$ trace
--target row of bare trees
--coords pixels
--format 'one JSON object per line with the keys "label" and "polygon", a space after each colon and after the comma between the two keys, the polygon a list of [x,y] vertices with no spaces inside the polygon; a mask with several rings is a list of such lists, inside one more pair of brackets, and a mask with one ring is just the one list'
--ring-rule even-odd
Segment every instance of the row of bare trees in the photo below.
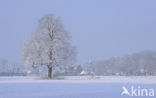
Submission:
{"label": "row of bare trees", "polygon": [[86,64],[85,68],[88,72],[92,72],[96,75],[126,75],[124,76],[131,75],[156,75],[156,52],[154,51],[142,51],[144,52],[136,53],[135,53],[131,55],[127,55],[123,57],[118,57],[112,58],[108,60],[103,61],[99,61],[91,62]]}
{"label": "row of bare trees", "polygon": [[0,59],[0,76],[7,76],[20,75],[25,75],[26,74],[25,71],[25,67],[23,66],[21,65],[23,64],[11,63],[7,60],[5,59]]}

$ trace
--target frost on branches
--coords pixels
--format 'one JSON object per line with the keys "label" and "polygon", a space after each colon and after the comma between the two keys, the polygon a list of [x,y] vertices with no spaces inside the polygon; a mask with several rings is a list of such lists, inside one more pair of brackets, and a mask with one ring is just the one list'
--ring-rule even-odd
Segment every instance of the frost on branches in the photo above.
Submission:
{"label": "frost on branches", "polygon": [[48,70],[48,77],[51,78],[52,78],[52,71],[54,66],[60,66],[69,65],[73,63],[74,63],[76,55],[76,51],[75,47],[70,44],[70,33],[64,29],[64,27],[60,20],[53,15],[50,14],[45,16],[41,19],[39,21],[39,25],[36,33],[32,34],[24,44],[23,55],[24,62],[26,66],[35,66],[33,67],[42,66],[47,66]]}

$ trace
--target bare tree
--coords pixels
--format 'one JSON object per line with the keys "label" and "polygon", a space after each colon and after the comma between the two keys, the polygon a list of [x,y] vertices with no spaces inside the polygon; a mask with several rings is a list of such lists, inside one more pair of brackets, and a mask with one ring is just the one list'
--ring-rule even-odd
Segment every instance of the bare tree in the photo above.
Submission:
{"label": "bare tree", "polygon": [[69,34],[71,34],[65,30],[62,23],[61,23],[60,19],[57,18],[53,15],[50,14],[45,16],[39,21],[39,25],[37,31],[37,32],[30,36],[30,37],[26,42],[24,45],[23,56],[24,62],[25,60],[25,65],[38,66],[47,66],[48,70],[48,77],[51,78],[52,78],[52,71],[54,66],[66,65],[67,64],[71,63],[71,60],[73,64],[74,63],[76,55],[75,47],[70,44],[70,40],[71,38]]}

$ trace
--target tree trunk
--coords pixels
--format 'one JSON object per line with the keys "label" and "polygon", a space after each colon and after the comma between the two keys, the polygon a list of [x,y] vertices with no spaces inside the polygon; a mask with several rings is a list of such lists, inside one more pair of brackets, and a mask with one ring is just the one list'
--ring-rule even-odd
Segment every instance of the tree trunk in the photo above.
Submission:
{"label": "tree trunk", "polygon": [[51,80],[52,76],[52,67],[48,67],[48,78],[50,78]]}

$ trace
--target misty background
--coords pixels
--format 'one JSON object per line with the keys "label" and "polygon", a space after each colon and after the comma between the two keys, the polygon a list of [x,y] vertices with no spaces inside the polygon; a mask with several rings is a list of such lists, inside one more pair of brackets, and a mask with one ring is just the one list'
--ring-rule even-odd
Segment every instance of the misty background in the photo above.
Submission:
{"label": "misty background", "polygon": [[122,0],[89,0],[46,0],[22,0],[24,1],[19,0],[15,0],[11,1],[7,0],[2,0],[4,1],[0,1],[0,45],[0,58],[4,58],[12,62],[17,62],[17,63],[21,62],[22,45],[31,34],[35,32],[38,24],[38,20],[43,16],[48,13],[52,13],[61,18],[62,22],[64,23],[65,29],[71,32],[72,38],[72,44],[76,46],[78,51],[77,64],[83,65],[90,60],[96,61],[101,60],[106,60],[112,57],[124,56],[124,55],[142,51],[147,50],[151,50],[156,51],[156,43],[155,45],[156,40],[155,35],[156,37],[156,14],[155,12],[156,8],[155,4],[156,4],[155,0]]}

